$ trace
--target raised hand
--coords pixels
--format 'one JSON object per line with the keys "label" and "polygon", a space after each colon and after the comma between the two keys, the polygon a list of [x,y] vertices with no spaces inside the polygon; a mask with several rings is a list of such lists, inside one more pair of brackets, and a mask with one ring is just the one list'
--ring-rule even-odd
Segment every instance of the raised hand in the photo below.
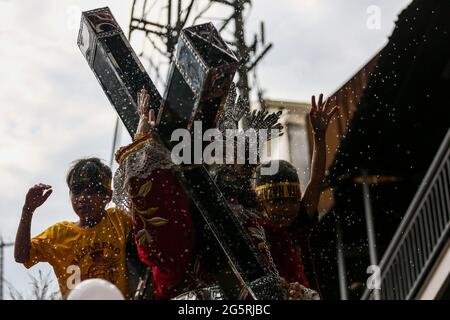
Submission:
{"label": "raised hand", "polygon": [[315,134],[324,134],[328,127],[330,120],[333,116],[338,110],[338,106],[335,106],[329,111],[330,99],[327,99],[323,104],[323,94],[320,94],[319,99],[317,104],[316,102],[316,98],[313,94],[311,101],[310,121]]}
{"label": "raised hand", "polygon": [[148,116],[150,108],[150,96],[145,88],[142,88],[140,92],[138,93],[137,98],[138,110],[139,116],[144,118],[148,118]]}
{"label": "raised hand", "polygon": [[24,207],[25,208],[27,212],[31,213],[33,212],[46,201],[53,191],[51,186],[50,185],[42,184],[38,184],[30,188],[26,196]]}
{"label": "raised hand", "polygon": [[[153,132],[155,128],[156,124],[156,119],[155,110],[154,106],[150,106],[150,96],[144,87],[138,94],[137,98],[138,110],[139,115],[140,119],[136,133],[134,137],[135,140],[140,139],[141,137]],[[160,112],[163,110],[160,108]]]}

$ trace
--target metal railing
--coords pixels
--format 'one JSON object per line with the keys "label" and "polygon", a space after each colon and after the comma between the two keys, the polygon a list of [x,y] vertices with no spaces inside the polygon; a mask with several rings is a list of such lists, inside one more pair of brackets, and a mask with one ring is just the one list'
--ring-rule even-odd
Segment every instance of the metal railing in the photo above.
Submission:
{"label": "metal railing", "polygon": [[[379,299],[394,300],[414,299],[440,252],[448,240],[450,232],[450,129],[449,129],[432,163],[410,205],[380,264],[380,275],[381,285],[379,291]],[[361,299],[374,299],[374,290],[367,289]]]}

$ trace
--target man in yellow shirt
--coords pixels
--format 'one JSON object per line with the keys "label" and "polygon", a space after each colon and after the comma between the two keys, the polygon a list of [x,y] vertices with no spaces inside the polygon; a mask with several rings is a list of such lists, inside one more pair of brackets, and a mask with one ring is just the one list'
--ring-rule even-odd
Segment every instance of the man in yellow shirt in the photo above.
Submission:
{"label": "man in yellow shirt", "polygon": [[130,297],[128,285],[126,262],[126,243],[131,230],[131,219],[127,214],[116,208],[104,209],[112,197],[111,182],[112,174],[110,168],[97,158],[89,158],[76,161],[68,173],[67,180],[73,209],[79,218],[78,222],[63,221],[50,227],[34,238],[30,237],[31,222],[34,211],[45,202],[52,192],[51,186],[44,184],[35,185],[27,193],[16,238],[15,253],[15,260],[29,268],[39,262],[47,262],[52,266],[57,277],[62,296],[65,298],[78,280],[85,280],[91,278],[99,278],[107,280],[117,286],[126,298]]}

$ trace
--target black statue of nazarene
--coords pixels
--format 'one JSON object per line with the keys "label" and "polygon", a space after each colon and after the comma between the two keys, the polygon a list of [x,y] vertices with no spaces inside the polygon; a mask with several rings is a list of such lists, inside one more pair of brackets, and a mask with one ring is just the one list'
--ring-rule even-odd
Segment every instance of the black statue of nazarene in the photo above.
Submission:
{"label": "black statue of nazarene", "polygon": [[[162,106],[158,118],[156,130],[150,136],[146,134],[138,135],[133,143],[120,150],[117,156],[120,166],[117,176],[120,183],[118,190],[131,191],[118,204],[130,205],[130,209],[143,218],[135,219],[144,226],[136,234],[137,245],[147,245],[146,250],[140,250],[141,258],[152,267],[154,285],[160,298],[171,298],[184,281],[183,277],[177,277],[169,287],[165,284],[166,276],[171,272],[158,262],[179,268],[173,260],[179,258],[177,248],[174,252],[166,251],[162,241],[173,243],[174,239],[170,239],[158,229],[172,228],[185,217],[187,230],[179,234],[172,230],[168,235],[174,237],[184,233],[187,239],[194,238],[188,230],[206,230],[210,235],[211,247],[218,248],[223,263],[209,266],[211,273],[223,292],[225,298],[236,299],[244,296],[253,299],[284,299],[287,292],[279,285],[279,280],[261,260],[257,249],[217,188],[205,167],[201,165],[175,168],[166,161],[171,148],[170,135],[174,128],[191,128],[194,120],[201,120],[205,130],[214,126],[218,112],[224,105],[228,89],[237,67],[237,60],[211,24],[199,25],[184,30],[180,37],[176,59],[172,66],[163,105],[155,88],[108,9],[103,8],[83,13],[78,43],[82,51],[114,107],[132,136],[136,133],[139,117],[137,110],[138,87],[144,86],[149,93],[150,104],[155,110]],[[170,212],[163,209],[167,201],[178,202],[176,210]],[[187,241],[183,244],[186,255],[193,253],[192,241]],[[194,204],[198,215],[194,218],[194,211],[186,211],[188,199]],[[156,180],[162,180],[160,197],[149,197],[158,190]],[[150,154],[159,158],[159,162],[145,157]],[[159,145],[159,153],[147,152],[154,150],[155,145]],[[161,197],[167,193],[172,194],[172,198]],[[185,267],[192,265],[192,260]],[[161,245],[156,248],[152,244]],[[153,227],[153,233],[148,229]]]}

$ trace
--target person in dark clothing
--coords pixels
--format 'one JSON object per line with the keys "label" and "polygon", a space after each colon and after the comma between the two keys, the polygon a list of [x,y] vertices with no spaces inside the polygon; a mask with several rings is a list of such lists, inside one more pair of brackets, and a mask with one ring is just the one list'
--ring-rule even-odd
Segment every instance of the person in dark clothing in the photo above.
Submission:
{"label": "person in dark clothing", "polygon": [[[316,283],[312,283],[313,268],[310,257],[309,242],[309,235],[312,228],[319,218],[317,208],[321,192],[321,183],[325,175],[326,149],[325,135],[330,120],[338,109],[335,107],[329,110],[329,101],[323,102],[323,95],[321,94],[317,104],[314,95],[312,99],[312,106],[310,114],[310,119],[314,136],[314,142],[310,180],[303,194],[301,193],[298,175],[294,166],[287,161],[279,160],[273,160],[261,165],[256,169],[255,190],[258,201],[267,216],[259,222],[264,228],[272,257],[281,276],[289,283],[294,283],[295,287],[313,288],[317,289]],[[264,169],[279,168],[274,174],[264,174]]]}

